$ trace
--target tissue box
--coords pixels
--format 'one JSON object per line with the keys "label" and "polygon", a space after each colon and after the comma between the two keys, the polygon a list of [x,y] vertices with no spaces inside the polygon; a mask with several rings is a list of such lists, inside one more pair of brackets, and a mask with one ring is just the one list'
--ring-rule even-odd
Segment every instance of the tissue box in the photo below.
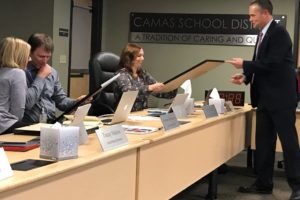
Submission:
{"label": "tissue box", "polygon": [[79,127],[74,127],[71,126],[67,127],[43,127],[41,128],[40,141],[40,157],[43,158],[54,160],[62,160],[66,159],[77,158],[78,156],[79,134]]}
{"label": "tissue box", "polygon": [[187,98],[184,104],[187,114],[192,114],[194,111],[194,99],[192,98]]}
{"label": "tissue box", "polygon": [[224,106],[225,100],[223,99],[209,99],[209,105],[214,105],[219,115],[220,114],[225,112],[225,110]]}

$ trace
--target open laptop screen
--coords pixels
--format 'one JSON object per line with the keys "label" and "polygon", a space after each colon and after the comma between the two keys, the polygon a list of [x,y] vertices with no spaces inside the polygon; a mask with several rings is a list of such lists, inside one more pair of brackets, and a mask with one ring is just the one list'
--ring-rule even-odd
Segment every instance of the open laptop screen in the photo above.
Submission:
{"label": "open laptop screen", "polygon": [[138,94],[138,91],[125,91],[127,92],[123,92],[122,96],[119,102],[115,112],[112,118],[111,119],[107,119],[101,120],[104,124],[114,124],[122,122],[127,120],[128,116],[129,115],[131,111],[135,101]]}

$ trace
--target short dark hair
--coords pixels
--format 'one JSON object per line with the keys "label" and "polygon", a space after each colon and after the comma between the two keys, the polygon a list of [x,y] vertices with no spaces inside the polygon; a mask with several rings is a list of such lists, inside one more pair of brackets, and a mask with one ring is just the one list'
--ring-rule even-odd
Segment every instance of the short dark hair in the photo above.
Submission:
{"label": "short dark hair", "polygon": [[38,47],[42,47],[46,50],[44,51],[50,52],[52,53],[54,49],[53,41],[51,37],[49,35],[42,33],[34,33],[29,37],[28,42],[30,44],[31,48],[31,52],[34,52]]}
{"label": "short dark hair", "polygon": [[254,0],[249,4],[252,5],[256,4],[263,9],[267,10],[272,16],[273,10],[273,6],[271,1],[269,0]]}

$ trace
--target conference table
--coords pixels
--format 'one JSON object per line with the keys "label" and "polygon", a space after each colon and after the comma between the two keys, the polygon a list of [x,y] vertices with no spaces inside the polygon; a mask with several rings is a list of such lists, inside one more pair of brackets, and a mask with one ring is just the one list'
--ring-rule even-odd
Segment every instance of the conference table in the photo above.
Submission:
{"label": "conference table", "polygon": [[[80,199],[133,200],[164,200],[172,197],[184,189],[213,171],[243,150],[246,144],[247,132],[251,126],[249,118],[251,111],[251,106],[246,105],[235,110],[215,117],[206,119],[202,110],[198,110],[187,117],[179,120],[188,122],[168,131],[160,130],[156,132],[144,135],[132,134],[127,134],[129,144],[109,151],[102,151],[100,144],[95,134],[90,134],[87,144],[80,145],[78,158],[74,159],[59,161],[55,163],[28,171],[13,171],[15,175],[0,182],[0,199],[14,200],[19,199],[59,199],[66,198],[74,200]],[[5,151],[10,163],[26,159],[39,159],[39,148],[25,152],[15,152]],[[124,124],[162,127],[161,120],[148,121],[129,120]],[[146,114],[141,112],[136,114]]]}
{"label": "conference table", "polygon": [[[33,199],[70,199],[74,200],[81,199],[126,199],[131,200],[135,198],[137,155],[137,148],[142,145],[148,143],[148,141],[130,141],[128,146],[121,147],[117,149],[105,152],[102,152],[96,134],[90,134],[88,143],[79,147],[79,154],[77,159],[73,159],[61,161],[45,166],[28,171],[14,171],[14,176],[5,180],[0,181],[0,199]],[[6,152],[10,163],[26,159],[39,159],[39,149],[35,149],[27,152]]]}

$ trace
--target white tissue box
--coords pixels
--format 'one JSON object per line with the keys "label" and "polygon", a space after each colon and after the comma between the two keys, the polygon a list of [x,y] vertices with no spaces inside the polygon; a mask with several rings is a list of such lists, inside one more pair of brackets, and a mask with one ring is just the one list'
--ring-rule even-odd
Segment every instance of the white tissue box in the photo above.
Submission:
{"label": "white tissue box", "polygon": [[186,111],[188,115],[193,113],[194,111],[194,99],[192,98],[187,98],[184,104]]}
{"label": "white tissue box", "polygon": [[214,105],[216,109],[218,114],[221,114],[225,112],[225,106],[224,108],[225,99],[209,99],[209,105]]}
{"label": "white tissue box", "polygon": [[63,160],[67,159],[76,158],[78,157],[79,133],[79,127],[76,127],[71,126],[67,127],[43,127],[41,128],[40,141],[40,157],[43,158],[54,160]]}

